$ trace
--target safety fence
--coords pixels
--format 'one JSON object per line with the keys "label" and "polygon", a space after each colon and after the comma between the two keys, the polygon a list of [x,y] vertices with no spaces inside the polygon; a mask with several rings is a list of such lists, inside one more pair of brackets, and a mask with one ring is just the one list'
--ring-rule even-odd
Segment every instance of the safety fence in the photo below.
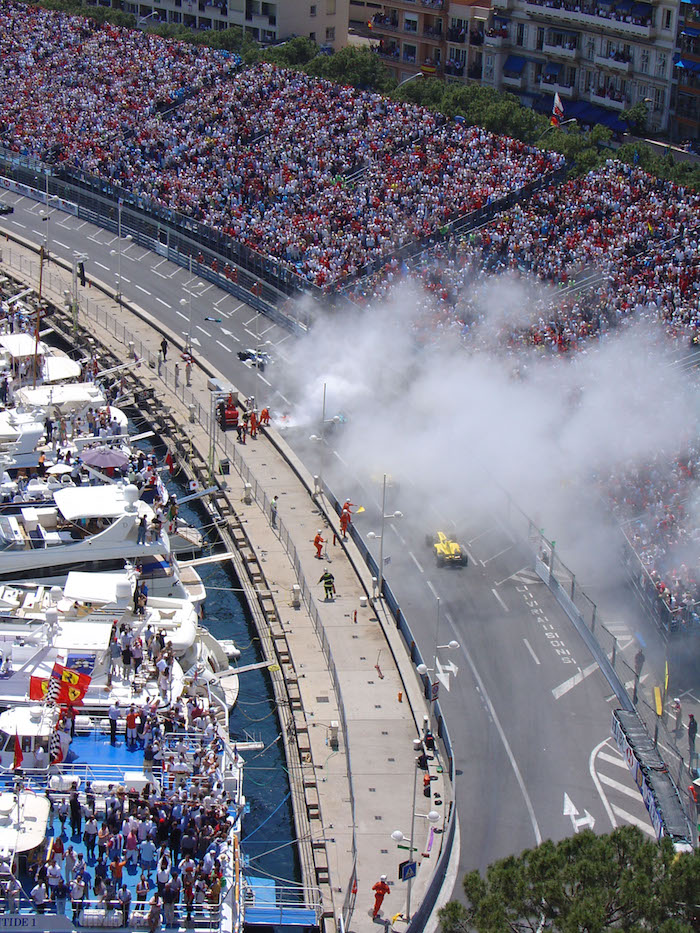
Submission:
{"label": "safety fence", "polygon": [[643,652],[631,655],[629,650],[633,642],[628,633],[614,632],[605,623],[596,604],[577,581],[576,574],[565,565],[556,550],[556,543],[546,538],[541,529],[505,493],[508,521],[511,528],[532,552],[536,571],[578,629],[611,685],[622,708],[636,711],[659,750],[688,810],[688,796],[689,756],[679,748],[678,741],[683,731],[678,728],[677,716],[667,709],[665,686],[661,687],[663,712],[658,716],[653,683],[648,689],[641,679],[645,662]]}

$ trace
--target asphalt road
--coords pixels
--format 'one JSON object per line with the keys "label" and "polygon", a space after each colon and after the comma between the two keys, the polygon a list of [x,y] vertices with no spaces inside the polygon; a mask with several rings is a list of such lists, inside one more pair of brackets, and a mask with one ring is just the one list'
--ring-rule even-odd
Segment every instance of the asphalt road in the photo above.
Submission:
{"label": "asphalt road", "polygon": [[[450,730],[457,770],[456,794],[461,831],[460,874],[548,838],[559,839],[588,825],[605,833],[618,823],[634,823],[652,834],[642,800],[609,736],[611,712],[615,704],[611,690],[568,619],[530,569],[527,555],[494,516],[451,517],[470,553],[470,567],[438,569],[424,536],[444,524],[444,517],[424,515],[419,522],[387,522],[384,556],[392,558],[385,573],[411,624],[429,668],[434,666],[435,645],[457,640],[459,649],[437,651],[441,663],[454,662],[460,671],[439,696]],[[279,361],[295,338],[226,293],[123,239],[121,261],[122,293],[183,337],[192,334],[195,349],[244,391],[278,412],[292,405],[275,387],[275,363],[262,374],[236,358],[236,350],[262,345]],[[115,235],[54,211],[49,221],[42,221],[38,203],[7,193],[3,199],[15,207],[15,214],[0,218],[0,226],[41,243],[49,226],[50,251],[68,260],[84,251],[87,274],[117,288],[119,252]],[[344,490],[365,496],[367,511],[354,520],[363,534],[379,526],[378,506],[346,476]],[[314,466],[319,452],[307,443],[307,431],[288,435],[301,456]],[[637,646],[633,632],[619,631],[621,649],[633,656]],[[391,509],[402,506],[400,489]]]}

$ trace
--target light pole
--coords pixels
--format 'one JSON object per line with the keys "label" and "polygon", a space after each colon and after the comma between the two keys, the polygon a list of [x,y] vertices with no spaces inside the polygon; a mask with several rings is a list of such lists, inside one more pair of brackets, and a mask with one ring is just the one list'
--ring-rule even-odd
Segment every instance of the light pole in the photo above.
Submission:
{"label": "light pole", "polygon": [[337,415],[330,419],[326,419],[326,400],[327,384],[323,383],[321,430],[320,436],[315,434],[309,435],[309,440],[321,444],[320,472],[318,477],[314,477],[315,495],[321,495],[323,490],[323,478],[325,471],[325,450],[326,446],[325,435],[325,428],[326,424],[336,424],[340,422],[340,418]]}
{"label": "light pole", "polygon": [[45,211],[39,211],[42,216],[42,221],[47,223],[45,241],[45,256],[47,263],[49,259],[50,221],[50,206],[49,183],[49,171],[48,166],[45,169]]}
{"label": "light pole", "polygon": [[[118,269],[117,276],[118,280],[117,297],[117,301],[121,306],[122,300],[122,280],[121,276],[122,244],[122,201],[120,197],[118,204],[118,228],[117,232],[118,246],[118,251],[111,250],[110,255],[118,254]],[[130,242],[133,238],[130,233],[124,238]]]}
{"label": "light pole", "polygon": [[192,286],[193,282],[192,275],[192,256],[190,253],[189,260],[189,269],[190,279],[187,285],[188,299],[181,298],[179,303],[183,306],[187,304],[189,305],[189,313],[188,330],[185,351],[187,354],[192,355],[192,321],[193,317],[192,308]]}
{"label": "light pole", "polygon": [[540,136],[536,139],[532,145],[537,145],[544,137],[547,133],[554,129],[560,129],[564,127],[577,122],[576,118],[571,118],[560,122],[556,124],[552,123],[548,126]]}
{"label": "light pole", "polygon": [[384,553],[385,519],[399,519],[403,517],[403,512],[396,511],[390,515],[385,515],[386,507],[386,494],[387,476],[386,472],[383,476],[382,502],[381,521],[381,534],[378,536],[373,532],[368,532],[367,537],[373,540],[379,537],[380,542],[379,559],[378,595],[381,600],[383,581]]}
{"label": "light pole", "polygon": [[[427,819],[432,824],[439,822],[440,816],[437,811],[432,810],[427,814],[416,813],[416,797],[418,769],[418,759],[414,757],[414,777],[411,804],[411,821],[409,843],[409,862],[413,862],[415,827],[415,821],[416,817]],[[410,872],[407,882],[407,890],[406,921],[410,923],[411,915],[411,901],[413,873]],[[395,830],[390,836],[397,844],[405,840],[405,834],[399,830]],[[414,749],[414,755],[422,750],[422,739],[415,739],[413,743]]]}
{"label": "light pole", "polygon": [[[429,668],[423,663],[416,666],[416,670],[419,675],[423,676],[432,671],[435,674],[436,682],[431,681],[431,694],[430,698],[431,704],[437,699],[437,691],[436,686],[437,682],[442,683],[446,690],[450,690],[450,674],[457,675],[459,668],[451,661],[445,664],[441,663],[437,653],[440,650],[457,650],[460,646],[456,640],[452,640],[446,644],[436,644],[433,659],[433,668]],[[438,601],[438,628],[439,626],[439,599]]]}
{"label": "light pole", "polygon": [[421,70],[415,74],[408,77],[403,80],[396,86],[395,90],[397,90],[403,86],[411,81],[416,80],[414,79],[425,77],[425,76]]}

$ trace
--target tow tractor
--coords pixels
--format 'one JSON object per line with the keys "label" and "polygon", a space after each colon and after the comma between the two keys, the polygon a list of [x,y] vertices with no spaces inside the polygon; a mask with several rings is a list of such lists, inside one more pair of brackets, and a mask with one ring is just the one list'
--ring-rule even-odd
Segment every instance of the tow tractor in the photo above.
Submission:
{"label": "tow tractor", "polygon": [[227,399],[222,399],[217,405],[216,413],[218,423],[224,432],[230,428],[236,429],[238,425],[239,414],[237,406],[233,399],[232,395],[229,395]]}

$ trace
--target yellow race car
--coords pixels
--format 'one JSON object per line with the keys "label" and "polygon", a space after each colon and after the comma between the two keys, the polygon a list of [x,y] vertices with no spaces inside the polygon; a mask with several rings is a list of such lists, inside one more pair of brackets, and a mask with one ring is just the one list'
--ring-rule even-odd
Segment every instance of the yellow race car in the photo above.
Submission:
{"label": "yellow race car", "polygon": [[439,531],[432,535],[426,535],[426,545],[433,547],[438,567],[449,565],[467,566],[468,560],[466,549],[457,542],[450,539],[443,532]]}

